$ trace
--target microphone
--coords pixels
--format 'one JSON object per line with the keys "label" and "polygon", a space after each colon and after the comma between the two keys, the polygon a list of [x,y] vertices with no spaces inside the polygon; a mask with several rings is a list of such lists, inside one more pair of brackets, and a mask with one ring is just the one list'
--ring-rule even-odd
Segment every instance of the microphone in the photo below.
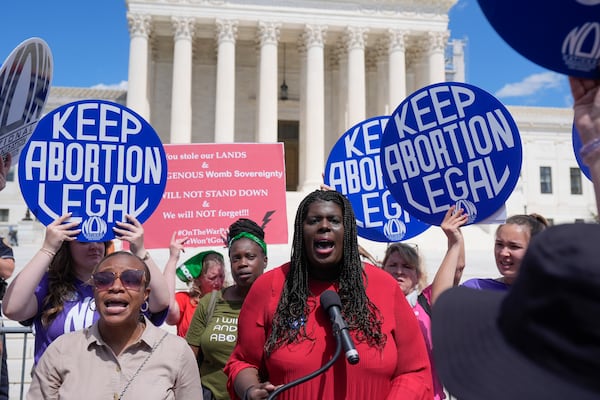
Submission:
{"label": "microphone", "polygon": [[320,297],[321,307],[327,311],[331,319],[334,334],[340,336],[345,353],[348,362],[353,365],[359,362],[359,356],[349,332],[348,326],[341,314],[341,301],[339,295],[334,291],[328,290],[323,292]]}

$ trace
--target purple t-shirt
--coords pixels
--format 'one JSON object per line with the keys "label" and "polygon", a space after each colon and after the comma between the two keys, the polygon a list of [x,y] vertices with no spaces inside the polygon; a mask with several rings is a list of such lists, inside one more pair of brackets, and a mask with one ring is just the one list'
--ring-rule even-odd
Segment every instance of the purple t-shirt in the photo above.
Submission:
{"label": "purple t-shirt", "polygon": [[[38,304],[38,313],[31,319],[22,323],[30,326],[33,322],[35,338],[34,349],[34,364],[36,364],[43,353],[46,349],[56,338],[65,333],[79,330],[91,326],[99,317],[99,312],[90,310],[90,302],[94,299],[92,286],[77,279],[75,284],[76,290],[69,299],[65,300],[63,310],[52,320],[48,326],[44,327],[41,321],[41,317],[43,309],[43,301],[48,292],[48,274],[45,274],[35,290],[35,294]],[[158,313],[145,313],[155,326],[159,326],[163,323],[167,316],[168,308]]]}
{"label": "purple t-shirt", "polygon": [[495,279],[487,278],[475,278],[465,281],[462,286],[480,290],[508,291],[510,286],[503,282],[499,281]]}

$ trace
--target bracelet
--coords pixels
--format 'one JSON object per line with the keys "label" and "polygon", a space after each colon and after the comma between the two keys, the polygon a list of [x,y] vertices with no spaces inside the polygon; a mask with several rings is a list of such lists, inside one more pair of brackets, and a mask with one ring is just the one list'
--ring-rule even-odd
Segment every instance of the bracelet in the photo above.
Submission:
{"label": "bracelet", "polygon": [[56,254],[56,253],[46,248],[42,247],[39,251],[47,255],[51,258],[54,258]]}
{"label": "bracelet", "polygon": [[245,390],[243,395],[242,400],[247,400],[248,398],[248,394],[250,390],[256,386],[256,385],[252,384],[254,385],[251,385]]}
{"label": "bracelet", "polygon": [[586,165],[589,164],[589,160],[590,156],[599,154],[600,146],[600,137],[597,137],[592,140],[581,147],[579,155]]}

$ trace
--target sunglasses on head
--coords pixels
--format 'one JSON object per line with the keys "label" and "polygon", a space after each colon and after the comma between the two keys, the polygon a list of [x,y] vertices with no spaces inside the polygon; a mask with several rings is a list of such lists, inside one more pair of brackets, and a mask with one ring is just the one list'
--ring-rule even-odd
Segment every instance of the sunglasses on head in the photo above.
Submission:
{"label": "sunglasses on head", "polygon": [[94,273],[92,276],[92,280],[94,285],[97,290],[107,290],[112,286],[117,278],[119,278],[123,286],[128,289],[134,290],[138,290],[142,287],[145,270],[129,269],[117,273],[110,271],[105,271]]}

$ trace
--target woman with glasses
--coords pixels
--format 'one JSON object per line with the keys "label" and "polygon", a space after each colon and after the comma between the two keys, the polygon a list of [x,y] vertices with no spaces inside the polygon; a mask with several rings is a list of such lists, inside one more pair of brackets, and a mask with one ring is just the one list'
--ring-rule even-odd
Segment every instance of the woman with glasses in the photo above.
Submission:
{"label": "woman with glasses", "polygon": [[[36,364],[48,345],[58,337],[65,333],[88,327],[100,317],[90,304],[93,300],[93,290],[89,283],[93,269],[105,257],[110,242],[80,242],[75,239],[81,230],[77,228],[81,222],[69,221],[71,214],[65,214],[47,226],[43,245],[10,284],[5,295],[3,303],[3,312],[10,319],[29,325],[35,325],[34,363]],[[166,317],[170,298],[167,285],[158,267],[144,247],[144,230],[139,221],[133,216],[127,215],[128,222],[118,222],[115,232],[117,238],[129,242],[131,252],[140,257],[148,264],[152,278],[152,292],[149,297],[147,313],[153,323],[160,326]]]}
{"label": "woman with glasses", "polygon": [[434,388],[434,399],[437,400],[446,398],[442,385],[435,372],[435,367],[433,363],[431,337],[431,307],[443,291],[459,284],[464,266],[464,243],[460,227],[466,223],[468,217],[461,208],[455,212],[455,207],[451,206],[447,212],[441,226],[448,239],[448,247],[447,252],[441,264],[431,285],[426,286],[427,281],[418,249],[415,244],[399,243],[394,243],[387,248],[384,259],[382,263],[383,269],[394,277],[414,312],[425,340],[431,364]]}
{"label": "woman with glasses", "polygon": [[91,397],[101,399],[202,399],[200,377],[192,351],[183,339],[152,325],[143,314],[148,307],[151,277],[150,270],[143,260],[129,252],[119,251],[106,256],[98,265],[91,275],[94,299],[91,306],[99,315],[99,319],[90,328],[65,334],[58,338],[46,349],[34,371],[27,398],[42,399],[81,399]]}

